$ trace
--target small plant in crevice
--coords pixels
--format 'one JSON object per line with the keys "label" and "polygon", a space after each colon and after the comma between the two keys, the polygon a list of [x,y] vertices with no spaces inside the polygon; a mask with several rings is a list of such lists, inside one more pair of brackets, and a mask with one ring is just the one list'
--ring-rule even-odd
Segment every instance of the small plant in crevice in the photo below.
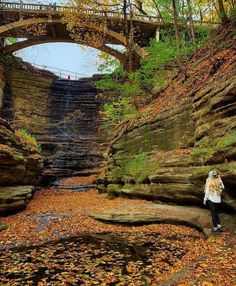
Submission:
{"label": "small plant in crevice", "polygon": [[42,152],[41,151],[41,147],[37,140],[34,136],[30,134],[28,130],[24,129],[17,129],[15,133],[16,135],[24,145],[25,143],[27,147],[28,148],[32,151]]}

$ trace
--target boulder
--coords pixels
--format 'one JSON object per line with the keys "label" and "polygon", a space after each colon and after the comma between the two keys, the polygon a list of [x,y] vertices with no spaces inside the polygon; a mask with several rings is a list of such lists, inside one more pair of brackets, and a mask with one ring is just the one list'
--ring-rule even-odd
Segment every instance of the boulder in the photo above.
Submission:
{"label": "boulder", "polygon": [[6,213],[6,212],[19,210],[24,208],[29,201],[31,199],[33,190],[33,186],[27,186],[22,185],[24,186],[0,186],[0,213]]}

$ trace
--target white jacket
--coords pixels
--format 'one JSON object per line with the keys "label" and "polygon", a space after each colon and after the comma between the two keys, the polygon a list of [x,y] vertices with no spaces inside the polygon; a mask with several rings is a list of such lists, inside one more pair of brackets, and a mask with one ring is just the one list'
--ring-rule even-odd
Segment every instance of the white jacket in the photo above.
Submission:
{"label": "white jacket", "polygon": [[221,203],[221,194],[224,188],[225,188],[223,183],[221,179],[220,183],[221,185],[221,190],[220,192],[214,191],[209,191],[209,188],[207,183],[206,182],[205,189],[204,204],[205,204],[207,200],[209,200],[214,203]]}

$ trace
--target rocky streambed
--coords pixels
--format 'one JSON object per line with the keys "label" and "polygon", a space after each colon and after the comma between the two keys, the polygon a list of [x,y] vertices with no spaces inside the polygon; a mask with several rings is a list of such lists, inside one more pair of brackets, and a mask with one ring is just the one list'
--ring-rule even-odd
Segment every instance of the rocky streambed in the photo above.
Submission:
{"label": "rocky streambed", "polygon": [[82,236],[63,240],[59,242],[53,243],[31,248],[12,249],[7,251],[0,251],[1,255],[0,262],[0,282],[4,284],[11,283],[11,285],[79,285],[150,285],[162,280],[177,267],[186,263],[191,251],[188,243],[190,239],[193,246],[203,242],[197,233],[190,233],[187,235],[160,235],[154,232],[150,231],[147,233],[134,232],[133,234],[127,233],[112,234],[106,233]]}
{"label": "rocky streambed", "polygon": [[[162,217],[162,211],[157,205],[147,201],[133,200],[118,198],[110,201],[104,194],[98,194],[94,191],[82,192],[63,192],[52,190],[41,190],[36,192],[34,199],[29,203],[24,211],[1,219],[10,226],[7,230],[0,232],[0,284],[7,285],[50,285],[55,286],[64,285],[141,285],[166,285],[170,286],[183,283],[187,285],[209,283],[213,285],[228,286],[234,285],[235,243],[234,244],[235,235],[226,229],[221,235],[211,237],[207,240],[196,228],[163,223],[158,225],[153,221],[147,225],[133,225],[131,213],[149,213],[149,217]],[[130,221],[128,225],[103,223],[90,218],[92,213],[111,213],[116,208],[116,219],[126,210],[126,217],[119,217]],[[210,224],[210,217],[202,215],[200,219]],[[191,216],[197,218],[197,213]],[[228,275],[224,276],[226,269]],[[135,214],[136,223],[138,218]]]}

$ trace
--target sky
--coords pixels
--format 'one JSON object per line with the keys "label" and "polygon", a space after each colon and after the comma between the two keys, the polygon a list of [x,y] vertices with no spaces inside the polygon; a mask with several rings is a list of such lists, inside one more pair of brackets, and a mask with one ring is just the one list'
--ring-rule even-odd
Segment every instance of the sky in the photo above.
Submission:
{"label": "sky", "polygon": [[[47,44],[43,44],[23,49],[15,53],[15,55],[19,56],[25,61],[41,65],[48,66],[73,72],[72,77],[79,74],[82,76],[90,76],[98,72],[98,67],[100,62],[98,56],[99,51],[95,49],[88,47],[82,46],[77,44],[65,43],[51,43]],[[43,3],[47,4],[56,2],[58,4],[65,3],[68,1],[55,1],[45,0],[41,1],[31,0],[23,0],[24,3],[28,2],[33,3]],[[67,77],[67,72],[65,72],[63,77]]]}
{"label": "sky", "polygon": [[59,43],[50,43],[48,44],[43,44],[23,49],[15,53],[15,55],[21,57],[25,61],[35,64],[43,65],[47,69],[54,71],[55,70],[47,67],[51,67],[60,69],[64,70],[73,71],[71,72],[64,71],[62,72],[65,78],[69,74],[73,77],[78,77],[90,76],[98,72],[98,67],[100,63],[98,56],[99,51],[95,49],[89,47],[83,46],[77,44]]}

